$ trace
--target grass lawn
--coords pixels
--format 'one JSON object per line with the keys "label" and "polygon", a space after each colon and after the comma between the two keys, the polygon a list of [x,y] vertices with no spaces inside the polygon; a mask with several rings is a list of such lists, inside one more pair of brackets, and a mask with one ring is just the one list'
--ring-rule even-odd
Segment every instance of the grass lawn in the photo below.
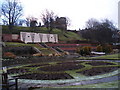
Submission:
{"label": "grass lawn", "polygon": [[120,59],[120,53],[117,54],[105,55],[94,57],[81,57],[78,59]]}
{"label": "grass lawn", "polygon": [[[36,27],[35,30],[33,30],[29,27],[25,27],[15,26],[13,30],[9,31],[11,30],[8,30],[8,27],[3,25],[2,27],[3,27],[2,33],[5,34],[20,34],[20,32],[29,32],[42,33],[47,33],[48,35],[49,31],[48,32],[47,28],[43,27]],[[53,29],[51,33],[52,34],[58,34],[59,40],[62,41],[76,40],[86,40],[82,38],[79,34],[72,32],[67,31],[63,31],[59,29]]]}
{"label": "grass lawn", "polygon": [[52,53],[54,53],[54,51],[50,49],[46,48],[43,48],[39,46],[36,44],[27,44],[14,42],[5,42],[5,46],[6,45],[10,47],[14,47],[25,46],[30,46],[38,48],[42,53],[46,55]]}

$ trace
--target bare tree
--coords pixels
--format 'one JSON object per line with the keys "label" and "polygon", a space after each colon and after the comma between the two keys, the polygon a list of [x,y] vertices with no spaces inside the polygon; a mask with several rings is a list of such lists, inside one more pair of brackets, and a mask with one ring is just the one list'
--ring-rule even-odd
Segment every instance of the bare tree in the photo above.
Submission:
{"label": "bare tree", "polygon": [[57,15],[55,15],[53,11],[49,11],[46,9],[44,13],[41,14],[41,18],[44,24],[47,28],[49,30],[49,34],[51,32],[54,26],[53,27],[54,23],[54,22],[57,17]]}
{"label": "bare tree", "polygon": [[100,22],[97,20],[93,18],[89,19],[86,23],[86,28],[90,29],[89,28],[95,29],[99,24],[100,26]]}
{"label": "bare tree", "polygon": [[26,25],[29,27],[35,27],[37,25],[37,21],[38,19],[32,16],[28,16],[26,19]]}
{"label": "bare tree", "polygon": [[88,20],[86,28],[87,26],[87,28],[81,32],[83,37],[90,40],[95,41],[102,43],[111,43],[115,42],[114,38],[112,37],[116,36],[117,32],[117,30],[111,21],[107,19],[102,20],[101,22],[96,20],[97,19],[91,19],[89,20]]}
{"label": "bare tree", "polygon": [[22,13],[23,9],[20,2],[17,1],[19,0],[5,0],[5,2],[3,3],[1,8],[2,14],[4,17],[4,23],[6,21],[7,22],[9,26],[9,30],[11,30],[17,21],[20,17],[21,15],[22,17]]}
{"label": "bare tree", "polygon": [[71,21],[69,17],[66,17],[66,25],[69,26],[71,25]]}

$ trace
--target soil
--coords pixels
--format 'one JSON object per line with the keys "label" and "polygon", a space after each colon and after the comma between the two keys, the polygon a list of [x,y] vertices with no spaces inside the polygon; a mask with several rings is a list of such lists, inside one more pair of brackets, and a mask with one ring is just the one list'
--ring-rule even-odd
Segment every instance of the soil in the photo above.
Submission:
{"label": "soil", "polygon": [[19,58],[21,59],[17,58],[18,59],[13,59],[2,61],[2,66],[8,66],[20,64],[26,65],[24,64],[31,64],[43,62],[57,61],[66,61],[75,60],[76,58],[62,57],[63,56],[59,57],[50,57],[44,56],[46,57],[27,57],[24,59]]}
{"label": "soil", "polygon": [[80,69],[84,67],[86,66],[84,66],[79,64],[71,63],[67,63],[65,64],[59,64],[47,66],[39,68],[38,69],[38,70],[45,71],[53,71],[51,72],[58,71],[56,72],[62,71],[71,70]]}
{"label": "soil", "polygon": [[110,66],[112,67],[94,67],[88,70],[77,72],[78,73],[82,74],[86,76],[93,76],[107,73],[117,70],[119,67],[120,69],[120,66],[116,67],[114,66]]}
{"label": "soil", "polygon": [[99,61],[95,62],[91,62],[85,63],[93,66],[106,65],[116,65],[116,64],[108,62],[102,62]]}
{"label": "soil", "polygon": [[50,64],[34,64],[36,65],[32,64],[34,65],[29,65],[24,67],[36,67],[48,65]]}
{"label": "soil", "polygon": [[17,77],[21,79],[26,79],[39,80],[53,80],[66,79],[73,79],[73,77],[66,73],[32,73],[30,74],[18,75]]}
{"label": "soil", "polygon": [[29,46],[20,46],[18,47],[3,47],[3,52],[10,52],[14,53],[14,54],[19,56],[20,55],[31,54],[29,55],[36,53],[37,53],[34,49],[33,47]]}
{"label": "soil", "polygon": [[14,69],[9,69],[8,72],[8,74],[12,74],[21,73],[31,72],[26,69],[20,68],[12,68]]}
{"label": "soil", "polygon": [[56,63],[59,64],[77,64],[85,62],[83,61],[65,61],[67,62]]}
{"label": "soil", "polygon": [[[21,79],[25,79],[40,80],[52,80],[67,79],[73,79],[73,77],[68,74],[62,71],[73,70],[75,70],[80,69],[85,67],[86,66],[80,64],[86,61],[76,61],[72,60],[74,61],[62,61],[61,63],[53,64],[43,63],[45,64],[40,64],[40,62],[36,64],[32,64],[27,66],[24,66],[21,68],[16,68],[8,69],[8,74],[17,74],[15,73],[21,74],[22,72],[22,75],[18,75],[17,77]],[[90,69],[82,71],[76,72],[77,73],[84,74],[82,75],[88,76],[92,76],[108,73],[118,69],[119,67],[120,69],[120,66],[112,66],[106,67],[108,66],[104,67],[94,67],[94,66],[105,65],[116,65],[116,64],[108,62],[104,62],[100,61],[102,62],[98,61],[99,62],[95,61],[97,62],[87,62],[86,64],[94,65],[93,66],[91,69]],[[28,70],[33,67],[38,67],[39,72],[35,73],[31,71]],[[23,67],[28,67],[28,69],[24,68]],[[27,73],[27,72],[32,72],[28,74]],[[44,73],[40,71],[45,71]],[[42,67],[39,66],[44,66]]]}

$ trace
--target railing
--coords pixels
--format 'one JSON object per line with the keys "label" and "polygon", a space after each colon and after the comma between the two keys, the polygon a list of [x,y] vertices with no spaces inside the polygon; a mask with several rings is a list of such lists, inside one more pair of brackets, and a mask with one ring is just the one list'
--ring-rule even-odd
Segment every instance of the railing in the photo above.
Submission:
{"label": "railing", "polygon": [[[2,90],[9,90],[11,86],[12,87],[15,86],[15,89],[10,89],[13,90],[18,90],[18,78],[16,78],[10,77],[12,78],[8,77],[7,68],[5,67],[2,68],[2,73],[0,74],[2,78],[2,84],[0,84],[1,87],[2,85]],[[14,83],[13,81],[14,79]]]}

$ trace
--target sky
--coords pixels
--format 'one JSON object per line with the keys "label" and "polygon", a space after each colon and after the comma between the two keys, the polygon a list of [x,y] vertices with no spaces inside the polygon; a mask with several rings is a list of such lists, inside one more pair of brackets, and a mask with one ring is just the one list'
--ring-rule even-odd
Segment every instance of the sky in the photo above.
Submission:
{"label": "sky", "polygon": [[33,16],[39,19],[40,19],[40,17],[41,13],[47,9],[51,11],[51,10],[57,15],[60,17],[68,17],[70,19],[71,23],[71,25],[67,28],[73,30],[83,29],[85,28],[86,20],[87,22],[90,18],[94,18],[98,20],[106,19],[106,18],[113,22],[116,27],[118,27],[118,3],[120,0],[20,0],[22,5],[24,9],[24,14],[23,12],[24,17]]}

